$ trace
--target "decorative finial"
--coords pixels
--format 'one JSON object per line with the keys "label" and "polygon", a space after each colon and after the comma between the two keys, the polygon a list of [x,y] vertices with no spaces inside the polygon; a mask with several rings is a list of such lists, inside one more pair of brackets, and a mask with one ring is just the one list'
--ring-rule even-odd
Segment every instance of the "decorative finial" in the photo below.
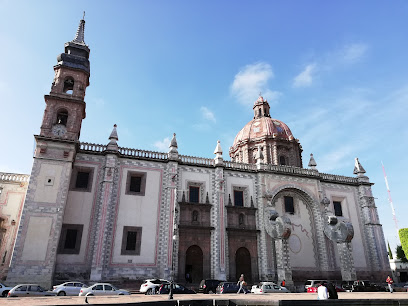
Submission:
{"label": "decorative finial", "polygon": [[[85,20],[83,19],[81,19],[79,24],[78,29],[76,33],[76,35],[73,41],[72,42],[83,45],[85,45],[84,36],[85,24]],[[85,16],[85,11],[84,14],[83,16]]]}
{"label": "decorative finial", "polygon": [[110,142],[108,143],[107,150],[112,151],[118,151],[118,147],[117,142],[118,141],[117,126],[118,125],[114,124],[113,129],[109,137]]}
{"label": "decorative finial", "polygon": [[86,19],[85,18],[85,11],[83,11],[83,16],[82,20]]}
{"label": "decorative finial", "polygon": [[316,168],[317,164],[314,158],[312,152],[310,155],[310,160],[308,166],[309,167],[313,170],[317,170]]}
{"label": "decorative finial", "polygon": [[177,160],[179,156],[178,155],[178,147],[176,137],[176,133],[173,133],[173,137],[170,143],[169,147],[168,156],[170,160]]}
{"label": "decorative finial", "polygon": [[355,159],[355,165],[353,173],[359,176],[364,176],[364,173],[366,173],[365,169],[362,166],[359,161],[357,157]]}

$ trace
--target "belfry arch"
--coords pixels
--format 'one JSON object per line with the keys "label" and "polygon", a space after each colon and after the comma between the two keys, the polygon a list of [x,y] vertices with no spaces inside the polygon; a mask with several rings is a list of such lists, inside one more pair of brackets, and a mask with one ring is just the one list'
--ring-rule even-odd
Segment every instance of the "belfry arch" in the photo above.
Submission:
{"label": "belfry arch", "polygon": [[[292,224],[292,228],[294,229],[298,226],[301,233],[305,233],[305,230],[301,224],[297,224],[296,220],[298,220],[303,216],[297,215],[298,219],[290,213],[285,213],[285,197],[292,197],[301,201],[304,205],[309,214],[310,231],[306,231],[308,237],[312,239],[314,260],[314,266],[319,267],[319,271],[315,271],[323,275],[328,269],[327,251],[326,246],[326,241],[323,229],[322,208],[319,200],[312,196],[310,192],[299,186],[292,184],[284,185],[267,192],[270,201],[269,205],[276,207],[278,200],[282,202],[282,211],[278,214],[287,215],[291,221],[295,220]],[[294,234],[289,238],[294,243],[302,244],[302,239],[295,234]],[[297,200],[295,200],[295,210],[300,214],[299,207],[296,207]],[[296,278],[296,272],[293,277]],[[296,252],[293,249],[292,252]]]}

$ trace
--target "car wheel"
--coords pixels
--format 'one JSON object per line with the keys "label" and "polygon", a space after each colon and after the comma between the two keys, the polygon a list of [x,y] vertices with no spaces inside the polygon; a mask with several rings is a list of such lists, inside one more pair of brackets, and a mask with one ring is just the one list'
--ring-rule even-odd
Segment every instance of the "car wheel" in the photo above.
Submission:
{"label": "car wheel", "polygon": [[151,288],[147,290],[145,294],[148,295],[152,295],[153,293]]}
{"label": "car wheel", "polygon": [[208,293],[209,294],[213,294],[214,293],[213,290],[209,290]]}
{"label": "car wheel", "polygon": [[64,291],[60,291],[60,293],[59,291],[57,295],[60,296],[66,296],[66,293]]}
{"label": "car wheel", "polygon": [[91,293],[87,293],[89,294],[86,294],[86,296],[93,296],[95,295]]}
{"label": "car wheel", "polygon": [[7,297],[7,295],[9,291],[10,290],[7,290],[3,291],[2,295],[3,297]]}

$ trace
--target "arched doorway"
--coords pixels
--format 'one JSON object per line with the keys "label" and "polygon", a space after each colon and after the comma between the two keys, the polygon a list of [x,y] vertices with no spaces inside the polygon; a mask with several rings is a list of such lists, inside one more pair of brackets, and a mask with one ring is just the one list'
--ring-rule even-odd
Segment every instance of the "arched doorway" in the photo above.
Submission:
{"label": "arched doorway", "polygon": [[252,283],[252,275],[251,262],[251,258],[250,253],[247,248],[244,247],[240,247],[236,252],[235,262],[236,264],[236,280],[238,280],[241,274],[244,274],[245,281],[251,283]]}
{"label": "arched doorway", "polygon": [[199,283],[203,278],[203,253],[200,247],[196,245],[189,247],[186,252],[186,257],[185,274],[189,274],[193,283]]}

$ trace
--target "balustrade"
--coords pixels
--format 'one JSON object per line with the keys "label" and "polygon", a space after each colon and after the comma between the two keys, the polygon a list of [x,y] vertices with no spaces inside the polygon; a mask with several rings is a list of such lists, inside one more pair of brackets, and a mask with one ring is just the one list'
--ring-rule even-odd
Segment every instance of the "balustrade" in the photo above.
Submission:
{"label": "balustrade", "polygon": [[28,182],[30,176],[25,174],[21,174],[5,173],[0,172],[0,181],[23,182]]}

